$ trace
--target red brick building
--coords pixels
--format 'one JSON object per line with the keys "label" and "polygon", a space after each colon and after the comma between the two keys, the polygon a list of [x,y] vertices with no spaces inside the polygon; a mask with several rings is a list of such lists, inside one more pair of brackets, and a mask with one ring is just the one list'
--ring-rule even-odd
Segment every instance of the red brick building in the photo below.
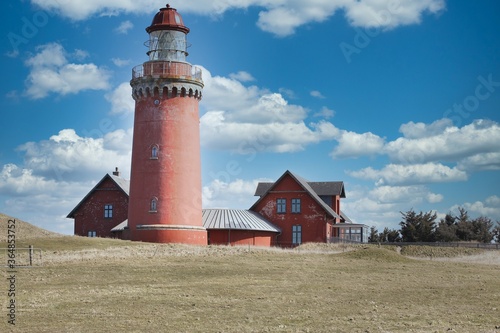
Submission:
{"label": "red brick building", "polygon": [[343,182],[309,182],[301,177],[287,170],[275,183],[259,183],[255,195],[260,197],[250,210],[257,212],[281,230],[281,234],[277,237],[276,244],[282,246],[294,246],[308,242],[329,242],[338,239],[366,242],[368,234],[367,225],[353,224],[341,210],[341,199],[345,197],[345,191]]}
{"label": "red brick building", "polygon": [[[259,183],[255,193],[259,198],[249,210],[233,209],[202,209],[202,225],[207,231],[207,244],[270,246],[274,245],[287,247],[309,242],[329,242],[341,240],[360,242],[367,242],[368,226],[354,223],[340,210],[341,199],[345,197],[344,182],[310,182],[287,170],[275,183]],[[125,239],[130,239],[130,234],[127,211],[129,199],[129,181],[121,178],[117,170],[112,175],[107,174],[79,203],[67,217],[75,219],[75,235],[94,237],[111,237]]]}
{"label": "red brick building", "polygon": [[113,227],[127,219],[128,214],[129,190],[129,182],[119,176],[118,168],[113,174],[106,174],[97,184],[78,204],[66,217],[74,219],[74,235],[93,237],[115,237],[111,230]]}

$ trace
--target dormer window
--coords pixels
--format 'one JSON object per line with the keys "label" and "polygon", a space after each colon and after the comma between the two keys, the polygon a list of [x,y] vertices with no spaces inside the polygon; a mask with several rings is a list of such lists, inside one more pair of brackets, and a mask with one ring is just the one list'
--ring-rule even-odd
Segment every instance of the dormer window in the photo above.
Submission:
{"label": "dormer window", "polygon": [[153,145],[151,149],[151,155],[150,159],[158,159],[158,155],[159,149],[158,145]]}

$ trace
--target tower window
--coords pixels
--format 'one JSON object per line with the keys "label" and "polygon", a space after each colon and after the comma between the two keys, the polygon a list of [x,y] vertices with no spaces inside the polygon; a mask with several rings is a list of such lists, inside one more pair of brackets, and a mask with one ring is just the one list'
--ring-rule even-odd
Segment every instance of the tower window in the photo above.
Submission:
{"label": "tower window", "polygon": [[150,201],[150,212],[157,212],[157,206],[158,200],[156,197],[154,198]]}
{"label": "tower window", "polygon": [[113,206],[110,204],[106,204],[104,207],[104,218],[112,218],[113,216]]}
{"label": "tower window", "polygon": [[158,155],[159,149],[157,145],[154,145],[151,149],[151,157],[149,158],[154,159],[158,159]]}
{"label": "tower window", "polygon": [[277,213],[286,213],[286,199],[284,198],[278,198],[276,207],[277,209]]}
{"label": "tower window", "polygon": [[292,213],[300,213],[301,211],[301,199],[295,198],[296,199],[292,199],[291,205]]}

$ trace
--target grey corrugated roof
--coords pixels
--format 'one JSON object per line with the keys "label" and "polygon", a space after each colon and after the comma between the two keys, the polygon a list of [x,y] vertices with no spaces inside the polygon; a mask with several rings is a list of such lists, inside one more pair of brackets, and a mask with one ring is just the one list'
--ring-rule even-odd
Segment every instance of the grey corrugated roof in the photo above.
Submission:
{"label": "grey corrugated roof", "polygon": [[212,229],[230,229],[260,231],[281,232],[280,229],[265,219],[259,214],[255,212],[247,210],[229,209],[203,209],[202,212],[203,227],[209,230]]}
{"label": "grey corrugated roof", "polygon": [[126,228],[128,227],[128,219],[125,220],[113,228],[112,227],[111,232],[122,231]]}
{"label": "grey corrugated roof", "polygon": [[[259,214],[248,210],[226,209],[202,209],[202,215],[203,227],[208,230],[213,229],[223,229],[242,230],[259,231],[282,232],[279,228],[268,221]],[[122,231],[128,226],[128,220],[125,220],[110,230],[113,232]]]}

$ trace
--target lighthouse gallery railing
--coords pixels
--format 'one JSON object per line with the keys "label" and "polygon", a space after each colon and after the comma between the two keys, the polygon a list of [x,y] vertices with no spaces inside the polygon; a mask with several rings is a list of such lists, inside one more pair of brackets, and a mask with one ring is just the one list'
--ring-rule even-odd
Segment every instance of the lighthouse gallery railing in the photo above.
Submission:
{"label": "lighthouse gallery railing", "polygon": [[132,70],[132,79],[136,79],[144,77],[169,77],[184,78],[184,79],[200,81],[202,80],[202,72],[201,68],[192,65],[188,63],[167,61],[149,61],[141,65],[135,66]]}

